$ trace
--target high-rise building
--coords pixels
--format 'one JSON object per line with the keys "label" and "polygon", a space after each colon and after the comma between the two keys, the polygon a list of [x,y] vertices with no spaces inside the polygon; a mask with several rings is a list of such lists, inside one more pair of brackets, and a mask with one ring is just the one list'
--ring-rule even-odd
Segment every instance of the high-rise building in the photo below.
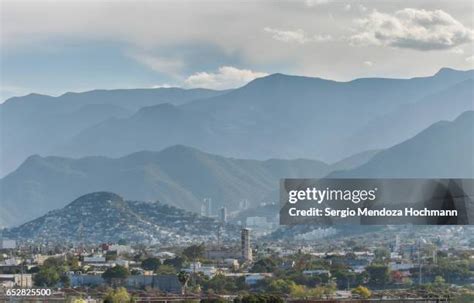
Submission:
{"label": "high-rise building", "polygon": [[245,210],[249,208],[249,201],[246,199],[242,199],[244,200],[240,200],[239,203],[239,209],[241,210]]}
{"label": "high-rise building", "polygon": [[250,235],[251,230],[247,228],[243,228],[241,231],[241,246],[242,258],[246,261],[251,261],[253,260],[251,244]]}
{"label": "high-rise building", "polygon": [[397,234],[395,238],[395,242],[393,251],[397,253],[400,252],[400,238],[398,234]]}
{"label": "high-rise building", "polygon": [[221,223],[227,223],[227,210],[225,206],[220,209],[220,219]]}
{"label": "high-rise building", "polygon": [[213,215],[212,204],[212,199],[210,198],[204,198],[203,201],[203,205],[205,210],[205,214],[207,217],[211,217]]}

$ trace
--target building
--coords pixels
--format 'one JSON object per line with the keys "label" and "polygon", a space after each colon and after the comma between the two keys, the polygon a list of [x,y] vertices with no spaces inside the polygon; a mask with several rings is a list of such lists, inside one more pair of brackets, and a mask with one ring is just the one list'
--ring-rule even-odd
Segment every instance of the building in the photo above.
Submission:
{"label": "building", "polygon": [[[133,275],[128,277],[125,281],[125,286],[132,288],[141,289],[146,287],[150,287],[167,293],[182,294],[182,287],[176,275]],[[69,277],[72,287],[83,287],[85,286],[94,287],[106,284],[106,281],[100,275],[82,274],[70,274]]]}
{"label": "building", "polygon": [[212,199],[210,198],[204,198],[203,201],[203,203],[201,207],[201,215],[205,216],[210,217],[213,215],[212,203]]}
{"label": "building", "polygon": [[106,258],[103,256],[85,256],[83,260],[84,264],[93,264],[106,263]]}
{"label": "building", "polygon": [[0,249],[15,249],[16,247],[16,242],[17,241],[8,239],[0,238],[1,239],[0,244]]}
{"label": "building", "polygon": [[250,286],[256,285],[259,282],[267,278],[273,277],[271,273],[251,273],[253,274],[249,274],[245,275],[245,284],[249,285]]}
{"label": "building", "polygon": [[206,249],[205,255],[207,259],[217,260],[232,259],[238,259],[241,257],[241,253],[238,249],[228,248],[211,249],[213,248],[209,249]]}
{"label": "building", "polygon": [[327,276],[329,279],[331,276],[331,274],[329,270],[305,270],[301,273],[305,276]]}
{"label": "building", "polygon": [[112,251],[116,251],[118,255],[125,254],[132,254],[134,251],[131,246],[127,245],[113,244],[114,245],[109,245],[108,251],[110,252]]}
{"label": "building", "polygon": [[225,224],[226,222],[227,224],[227,210],[225,206],[220,209],[220,219],[221,223]]}
{"label": "building", "polygon": [[250,235],[251,230],[247,228],[243,228],[241,231],[241,248],[242,258],[246,261],[251,261],[253,260]]}
{"label": "building", "polygon": [[249,201],[245,199],[241,200],[239,202],[239,209],[241,210],[245,210],[249,208]]}
{"label": "building", "polygon": [[201,262],[191,262],[191,263],[188,268],[183,268],[182,270],[183,272],[192,273],[201,273],[209,278],[212,278],[217,272],[217,268],[213,266],[203,266]]}
{"label": "building", "polygon": [[0,285],[7,288],[19,287],[26,288],[31,288],[33,285],[32,279],[32,275],[30,274],[0,274]]}

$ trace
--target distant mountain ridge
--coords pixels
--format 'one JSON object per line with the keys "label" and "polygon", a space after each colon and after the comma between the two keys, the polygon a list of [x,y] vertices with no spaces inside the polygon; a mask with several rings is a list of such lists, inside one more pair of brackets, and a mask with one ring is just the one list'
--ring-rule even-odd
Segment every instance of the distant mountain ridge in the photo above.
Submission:
{"label": "distant mountain ridge", "polygon": [[247,200],[254,205],[266,201],[273,190],[279,186],[279,179],[286,177],[320,177],[330,172],[330,166],[320,161],[299,159],[295,160],[282,160],[274,159],[263,161],[227,158],[202,152],[196,149],[183,146],[174,146],[158,152],[139,152],[123,157],[115,159],[99,156],[74,159],[59,157],[50,157],[30,156],[17,170],[0,180],[0,196],[2,203],[2,211],[0,215],[0,225],[10,226],[21,223],[53,209],[63,207],[64,203],[88,192],[103,191],[114,192],[128,199],[147,201],[159,201],[191,211],[199,212],[203,198],[212,198],[215,212],[220,206],[225,205],[231,210],[236,209],[241,200]]}
{"label": "distant mountain ridge", "polygon": [[365,163],[356,168],[331,173],[328,177],[341,178],[474,178],[474,111],[466,111],[452,121],[441,121],[432,125],[412,138],[378,153]]}
{"label": "distant mountain ridge", "polygon": [[[445,68],[432,76],[407,79],[365,78],[346,82],[340,82],[316,78],[275,74],[256,79],[241,88],[225,91],[216,91],[201,89],[184,90],[179,88],[100,90],[81,93],[69,93],[56,97],[35,94],[12,98],[0,106],[0,134],[3,140],[0,152],[0,176],[14,169],[31,154],[38,154],[80,157],[91,155],[100,155],[118,157],[142,150],[159,150],[174,145],[181,144],[194,147],[211,153],[240,158],[262,159],[275,158],[306,158],[334,162],[365,150],[385,148],[398,143],[415,134],[436,121],[453,118],[466,110],[473,110],[472,90],[456,90],[457,86],[464,81],[473,79],[474,70],[461,71]],[[417,110],[429,109],[429,114],[423,115],[422,121],[413,115],[407,115],[403,122],[392,124],[384,122],[388,120],[397,121],[413,108]],[[447,106],[453,98],[457,106]]]}
{"label": "distant mountain ridge", "polygon": [[2,139],[2,149],[0,149],[0,173],[4,174],[14,169],[31,154],[42,153],[51,154],[60,146],[84,129],[112,118],[125,118],[141,108],[148,106],[167,103],[176,105],[180,105],[195,99],[211,97],[228,92],[202,89],[158,88],[156,89],[136,89],[96,90],[79,93],[67,93],[57,97],[35,94],[19,97],[10,98],[0,105],[0,135]]}
{"label": "distant mountain ridge", "polygon": [[[143,109],[130,117],[109,120],[84,130],[59,149],[58,154],[76,157],[86,155],[108,155],[116,157],[139,150],[160,150],[170,145],[183,144],[216,154],[233,157],[258,159],[279,158],[307,158],[333,162],[366,150],[385,148],[400,142],[442,119],[451,119],[464,111],[473,109],[472,91],[468,88],[474,77],[474,71],[459,71],[444,69],[431,77],[404,79],[382,79],[376,78],[360,79],[348,82],[339,82],[321,79],[277,74],[259,78],[240,88],[221,95],[193,101],[180,106],[158,105]],[[407,115],[403,122],[392,125],[385,123],[385,117],[399,117],[415,107],[419,111],[430,109],[421,121],[416,115]],[[450,100],[456,100],[456,106],[449,106]]]}
{"label": "distant mountain ridge", "polygon": [[[277,74],[257,79],[238,89],[226,92],[169,90],[178,106],[159,98],[145,99],[156,104],[139,108],[134,112],[116,105],[112,97],[106,105],[100,99],[87,100],[73,94],[79,101],[64,102],[52,101],[45,96],[31,95],[29,99],[14,99],[0,106],[2,147],[0,153],[2,161],[24,163],[0,181],[0,225],[12,226],[30,220],[86,193],[98,191],[115,192],[127,199],[146,201],[160,201],[192,211],[199,211],[203,198],[212,198],[216,206],[225,205],[232,209],[242,200],[249,200],[254,205],[263,202],[272,202],[278,196],[278,179],[283,178],[316,178],[328,175],[354,177],[393,175],[403,177],[417,176],[440,177],[470,176],[472,172],[472,116],[469,112],[452,122],[436,123],[441,120],[451,120],[463,112],[473,109],[473,71],[442,69],[435,76],[409,79],[360,79],[348,82],[338,82],[321,79]],[[33,152],[64,155],[44,157],[33,155],[23,162],[22,158]],[[318,161],[319,157],[330,159],[345,159],[331,165]],[[125,104],[134,101],[124,97]],[[295,160],[278,160],[282,158],[299,159]],[[271,160],[248,160],[275,158]]]}
{"label": "distant mountain ridge", "polygon": [[115,192],[135,200],[153,201],[157,200],[192,211],[199,211],[203,198],[212,198],[215,211],[224,204],[231,210],[235,210],[240,200],[249,200],[254,207],[261,202],[275,202],[278,196],[278,183],[280,178],[315,178],[327,176],[333,178],[366,178],[381,177],[404,178],[474,178],[474,111],[467,111],[451,122],[445,121],[436,123],[412,138],[385,150],[366,152],[331,165],[319,161],[299,159],[295,160],[281,160],[275,159],[264,161],[227,158],[206,153],[184,146],[174,146],[159,152],[139,152],[121,158],[89,157],[78,159],[32,156],[14,172],[0,180],[0,196],[2,200],[1,224],[11,226],[36,217],[40,214],[64,206],[65,201],[69,201],[85,193],[103,190]]}
{"label": "distant mountain ridge", "polygon": [[[216,240],[217,234],[209,231],[217,231],[219,224],[217,220],[201,216],[157,202],[153,203],[134,201],[127,201],[114,193],[106,192],[96,192],[81,196],[62,208],[51,211],[44,215],[22,225],[4,232],[5,235],[16,239],[66,243],[77,242],[97,243],[116,242],[121,239],[129,241],[146,242],[155,244],[166,243],[173,243],[180,246],[187,241],[192,242],[208,241]],[[225,225],[221,229],[221,240],[225,240],[228,235],[235,237],[239,232],[237,226]]]}

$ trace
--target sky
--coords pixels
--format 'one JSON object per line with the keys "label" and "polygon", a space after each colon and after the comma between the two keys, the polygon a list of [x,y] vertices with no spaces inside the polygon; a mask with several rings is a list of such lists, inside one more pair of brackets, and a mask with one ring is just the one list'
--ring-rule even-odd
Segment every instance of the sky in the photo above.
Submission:
{"label": "sky", "polygon": [[78,92],[96,89],[169,87],[224,89],[238,87],[258,77],[277,72],[345,81],[363,77],[389,77],[404,78],[432,75],[444,66],[462,70],[474,68],[474,1],[452,1],[420,0],[401,1],[299,0],[260,1],[256,0],[153,1],[137,0],[108,1],[47,0],[2,0],[0,6],[1,19],[0,24],[0,103],[10,97],[32,93],[58,95],[70,91]]}

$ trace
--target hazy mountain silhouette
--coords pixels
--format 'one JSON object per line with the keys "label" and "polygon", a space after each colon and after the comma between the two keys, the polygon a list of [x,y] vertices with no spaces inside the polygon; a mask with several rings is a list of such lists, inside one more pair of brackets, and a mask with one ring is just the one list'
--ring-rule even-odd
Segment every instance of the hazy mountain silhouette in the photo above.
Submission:
{"label": "hazy mountain silhouette", "polygon": [[378,148],[392,144],[395,142],[401,142],[417,134],[419,130],[427,128],[436,121],[447,120],[453,120],[464,111],[474,109],[474,79],[468,79],[448,88],[427,96],[414,103],[401,105],[399,108],[385,115],[383,115],[372,120],[364,127],[356,132],[352,138],[347,141],[346,148],[350,149],[353,144],[366,146],[367,149]]}
{"label": "hazy mountain silhouette", "polygon": [[[472,108],[472,92],[469,88],[474,72],[443,69],[434,76],[409,79],[360,79],[348,82],[338,82],[320,79],[276,74],[254,80],[243,87],[218,96],[202,99],[178,106],[168,104],[143,108],[131,117],[120,119],[110,119],[83,131],[60,149],[58,153],[70,156],[101,155],[121,156],[139,150],[159,150],[171,145],[184,144],[217,154],[241,158],[267,159],[272,158],[311,158],[332,162],[369,149],[377,149],[389,147],[406,139],[406,135],[413,135],[435,122],[452,117]],[[391,128],[386,119],[405,118]],[[416,114],[403,116],[406,111],[412,111]],[[426,116],[418,117],[426,109]]]}
{"label": "hazy mountain silhouette", "polygon": [[322,162],[311,160],[278,160],[274,159],[265,161],[234,159],[208,154],[195,149],[182,146],[174,146],[158,152],[140,152],[116,159],[101,157],[89,157],[78,159],[32,156],[27,159],[17,170],[0,180],[0,199],[2,203],[2,211],[0,215],[0,225],[15,225],[37,217],[50,210],[62,207],[68,202],[85,193],[99,191],[115,192],[127,199],[150,201],[159,201],[188,210],[199,212],[203,197],[211,197],[216,211],[219,206],[225,205],[231,210],[235,210],[241,200],[246,199],[255,206],[264,201],[269,192],[279,187],[279,179],[285,177],[321,177],[330,172],[330,166]]}
{"label": "hazy mountain silhouette", "polygon": [[354,169],[332,173],[328,177],[361,178],[431,178],[474,178],[474,111],[466,111],[453,121],[442,121],[434,124],[412,138],[379,153],[366,163]]}
{"label": "hazy mountain silhouette", "polygon": [[196,89],[186,90],[178,88],[160,88],[158,89],[131,89],[109,90],[97,90],[80,93],[67,93],[58,97],[54,97],[36,94],[32,94],[22,97],[14,97],[7,100],[4,104],[0,104],[0,136],[2,140],[2,147],[0,151],[0,175],[13,170],[31,154],[42,153],[49,154],[54,153],[56,149],[81,131],[98,123],[113,117],[119,118],[129,116],[142,107],[166,103],[178,105],[197,99],[210,97],[225,93],[206,89]]}

